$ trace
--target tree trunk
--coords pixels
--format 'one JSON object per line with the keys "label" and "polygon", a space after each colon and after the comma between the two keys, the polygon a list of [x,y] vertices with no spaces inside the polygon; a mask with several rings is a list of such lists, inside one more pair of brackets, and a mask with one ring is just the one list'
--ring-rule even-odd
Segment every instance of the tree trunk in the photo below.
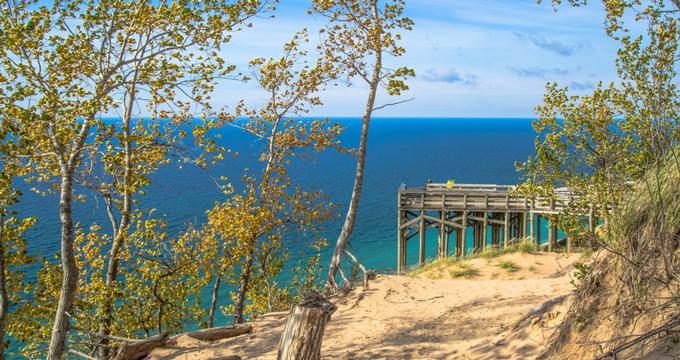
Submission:
{"label": "tree trunk", "polygon": [[218,296],[221,282],[221,275],[218,274],[213,288],[212,295],[211,303],[209,313],[207,325],[208,328],[212,328],[214,324],[214,317],[217,305],[218,300]]}
{"label": "tree trunk", "polygon": [[61,246],[62,284],[50,340],[48,351],[48,360],[57,360],[61,359],[64,349],[64,343],[69,326],[69,319],[68,314],[71,310],[77,287],[78,271],[74,253],[72,211],[72,189],[73,183],[71,167],[62,168],[60,204]]}
{"label": "tree trunk", "polygon": [[316,360],[320,359],[320,352],[325,328],[332,315],[336,309],[335,305],[330,302],[318,293],[314,291],[310,291],[305,296],[301,303],[292,308],[279,342],[277,360]]}
{"label": "tree trunk", "polygon": [[4,360],[5,344],[4,339],[5,331],[5,327],[9,303],[8,298],[6,278],[6,258],[4,232],[4,210],[0,209],[0,360]]}
{"label": "tree trunk", "polygon": [[[365,162],[366,161],[367,143],[369,127],[378,87],[382,70],[382,53],[381,49],[376,49],[375,60],[371,81],[369,85],[369,92],[362,119],[362,124],[359,147],[357,157],[357,163],[353,189],[346,217],[339,235],[329,269],[326,287],[327,291],[334,292],[338,288],[335,280],[342,255],[347,247],[348,242],[354,227],[359,204],[363,186]],[[374,17],[377,18],[377,11],[374,4]]]}
{"label": "tree trunk", "polygon": [[[106,293],[102,304],[103,312],[102,322],[100,328],[100,334],[109,335],[113,315],[114,297],[119,264],[119,254],[125,242],[131,215],[132,197],[129,187],[131,172],[132,151],[133,151],[131,135],[131,124],[132,110],[136,94],[136,87],[135,82],[137,78],[136,71],[130,89],[129,96],[125,111],[123,123],[124,139],[124,162],[123,185],[123,198],[121,211],[121,220],[118,229],[113,228],[113,243],[109,253],[109,259],[106,276]],[[101,343],[100,354],[102,359],[108,358],[108,339],[102,338]]]}
{"label": "tree trunk", "polygon": [[249,282],[252,269],[254,254],[254,248],[251,248],[251,250],[247,257],[239,279],[239,286],[235,305],[234,322],[236,324],[240,324],[244,322],[244,314],[246,293],[248,289]]}

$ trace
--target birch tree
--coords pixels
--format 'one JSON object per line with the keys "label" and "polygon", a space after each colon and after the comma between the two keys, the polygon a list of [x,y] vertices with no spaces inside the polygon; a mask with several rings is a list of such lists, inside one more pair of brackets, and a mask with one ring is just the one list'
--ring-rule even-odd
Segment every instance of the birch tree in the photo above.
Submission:
{"label": "birch tree", "polygon": [[365,169],[369,127],[374,112],[384,107],[398,103],[375,106],[379,89],[384,88],[389,96],[397,96],[409,89],[404,80],[414,75],[414,71],[405,67],[391,69],[386,63],[388,57],[398,57],[404,54],[405,50],[400,44],[401,36],[400,32],[412,30],[413,21],[403,15],[405,0],[396,0],[381,2],[374,0],[314,0],[311,12],[322,16],[328,20],[328,25],[321,31],[322,39],[320,49],[325,56],[337,63],[339,68],[344,70],[344,76],[349,82],[358,81],[367,85],[368,91],[362,113],[359,146],[354,152],[357,161],[352,192],[346,216],[336,243],[334,252],[330,263],[327,280],[327,290],[331,292],[338,290],[336,277],[340,268],[341,256],[346,252],[355,224],[363,187]]}
{"label": "birch tree", "polygon": [[[157,123],[146,127],[132,123],[134,109],[143,98],[155,119],[165,118],[178,128],[188,121],[186,111],[191,103],[206,104],[217,77],[226,75],[231,70],[215,52],[230,38],[229,33],[262,8],[260,1],[177,1],[156,3],[147,1],[58,1],[48,7],[31,0],[8,0],[2,2],[0,61],[2,66],[0,77],[4,92],[2,102],[4,114],[15,122],[16,133],[27,145],[21,154],[36,170],[33,179],[48,182],[59,195],[61,231],[61,263],[62,283],[54,318],[48,358],[55,359],[62,357],[71,312],[77,290],[79,269],[74,251],[74,221],[73,216],[74,184],[78,183],[104,194],[110,209],[117,205],[120,218],[114,224],[107,278],[109,294],[116,281],[119,249],[123,246],[129,221],[133,194],[146,184],[145,176],[162,162],[168,151],[163,141],[151,140],[163,127]],[[101,119],[102,115],[122,108],[122,124],[109,124]],[[110,170],[108,180],[96,179],[92,184],[89,170],[108,166]],[[103,303],[102,332],[107,331],[112,301],[110,296]],[[142,145],[139,150],[141,161],[135,164],[133,146],[138,140]],[[100,155],[102,145],[122,149]],[[121,197],[113,200],[114,193]]]}
{"label": "birch tree", "polygon": [[[237,289],[232,295],[233,305],[227,307],[227,312],[232,315],[235,323],[242,323],[246,318],[287,306],[291,295],[289,290],[276,284],[273,279],[282,271],[287,254],[283,247],[284,241],[291,241],[291,236],[300,236],[305,244],[315,246],[321,240],[316,229],[330,216],[332,208],[321,191],[306,191],[292,181],[288,173],[288,165],[296,158],[331,148],[340,148],[338,137],[343,129],[340,125],[326,120],[300,120],[296,119],[308,113],[312,107],[322,105],[319,93],[337,76],[333,64],[320,59],[309,61],[307,52],[302,48],[308,41],[307,31],[302,31],[284,46],[284,55],[279,58],[256,58],[250,64],[254,79],[268,95],[267,103],[260,108],[250,108],[241,103],[237,108],[231,125],[264,142],[260,158],[262,165],[261,171],[246,172],[243,177],[243,187],[208,213],[208,224],[212,233],[219,237],[223,247],[218,264],[213,293],[218,294],[222,278],[226,278]],[[208,323],[212,324],[217,298],[214,294]]]}

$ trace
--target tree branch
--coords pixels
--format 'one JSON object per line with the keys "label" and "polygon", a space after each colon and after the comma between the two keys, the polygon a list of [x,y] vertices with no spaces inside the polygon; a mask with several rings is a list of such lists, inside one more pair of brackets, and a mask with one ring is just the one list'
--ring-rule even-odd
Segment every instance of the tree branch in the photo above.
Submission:
{"label": "tree branch", "polygon": [[411,98],[409,99],[403,100],[391,103],[384,104],[380,106],[376,107],[375,107],[371,110],[374,112],[381,109],[391,106],[397,105],[415,100],[415,98]]}

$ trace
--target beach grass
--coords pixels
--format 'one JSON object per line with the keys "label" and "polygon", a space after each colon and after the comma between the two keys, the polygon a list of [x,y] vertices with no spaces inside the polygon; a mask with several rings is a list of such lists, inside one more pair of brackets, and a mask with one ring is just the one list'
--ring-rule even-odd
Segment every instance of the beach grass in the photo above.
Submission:
{"label": "beach grass", "polygon": [[[408,276],[418,276],[424,274],[440,277],[435,274],[444,271],[452,266],[456,266],[465,265],[465,261],[477,258],[487,259],[489,260],[513,253],[520,253],[529,254],[535,252],[535,246],[529,239],[524,239],[505,248],[489,248],[485,251],[467,256],[461,259],[452,256],[445,259],[431,259],[421,266],[416,267],[408,272]],[[451,274],[452,277],[463,277],[464,275],[455,276]],[[462,269],[454,270],[457,274]],[[471,276],[471,274],[466,275]]]}
{"label": "beach grass", "polygon": [[511,261],[507,260],[500,262],[498,265],[500,268],[505,270],[509,272],[517,272],[520,268],[517,264]]}
{"label": "beach grass", "polygon": [[452,278],[464,278],[473,277],[479,275],[479,270],[475,268],[471,265],[466,263],[460,263],[456,264],[455,268],[449,270],[449,274],[450,274]]}

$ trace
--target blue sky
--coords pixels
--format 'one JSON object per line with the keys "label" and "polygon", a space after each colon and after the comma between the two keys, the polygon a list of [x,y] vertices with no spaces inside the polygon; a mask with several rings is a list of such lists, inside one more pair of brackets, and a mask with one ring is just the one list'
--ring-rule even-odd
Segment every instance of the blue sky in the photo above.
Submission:
{"label": "blue sky", "polygon": [[[569,86],[575,94],[589,92],[599,80],[610,81],[615,78],[614,60],[617,44],[606,36],[603,29],[604,13],[600,3],[594,0],[590,6],[576,8],[561,6],[556,10],[548,3],[539,5],[533,0],[409,0],[405,12],[416,22],[414,31],[404,34],[405,57],[390,61],[389,66],[406,65],[416,70],[417,77],[409,81],[411,89],[404,97],[416,100],[382,110],[376,116],[469,117],[533,117],[533,107],[541,103],[546,81],[554,81]],[[314,32],[323,22],[306,14],[307,0],[282,0],[273,19],[260,19],[255,22],[255,28],[235,35],[233,41],[225,50],[226,60],[244,69],[249,59],[259,56],[278,56],[281,52],[281,45],[304,26]],[[363,107],[366,89],[362,84],[351,87],[337,87],[323,93],[324,106],[313,109],[312,116],[359,116]],[[241,84],[232,82],[221,85],[214,97],[217,106],[233,104],[241,97],[254,106],[266,98],[254,84]],[[398,100],[381,93],[377,104]]]}

